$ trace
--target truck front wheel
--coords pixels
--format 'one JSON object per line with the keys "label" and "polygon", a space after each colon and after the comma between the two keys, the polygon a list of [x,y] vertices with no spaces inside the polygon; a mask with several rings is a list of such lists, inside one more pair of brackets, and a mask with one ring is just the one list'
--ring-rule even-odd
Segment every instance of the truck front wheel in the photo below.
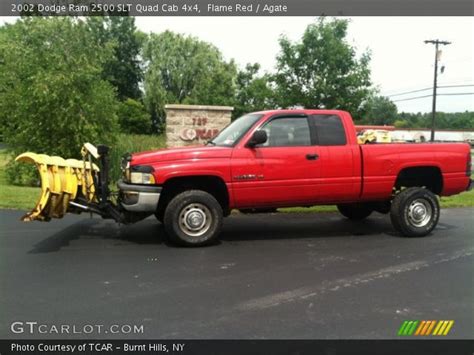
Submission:
{"label": "truck front wheel", "polygon": [[169,203],[166,208],[163,221],[166,232],[172,241],[185,246],[201,246],[210,244],[216,240],[220,232],[222,226],[223,216],[222,208],[218,201],[209,193],[199,190],[189,190],[176,195]]}
{"label": "truck front wheel", "polygon": [[392,224],[396,230],[406,237],[422,237],[428,235],[436,226],[438,222],[440,214],[440,209],[437,197],[430,191],[424,188],[416,187],[412,187],[402,191],[393,199],[391,207],[390,214]]}
{"label": "truck front wheel", "polygon": [[355,203],[351,204],[343,204],[337,205],[337,207],[340,213],[345,217],[352,220],[360,220],[364,219],[370,215],[373,211],[371,207],[366,204],[360,203]]}

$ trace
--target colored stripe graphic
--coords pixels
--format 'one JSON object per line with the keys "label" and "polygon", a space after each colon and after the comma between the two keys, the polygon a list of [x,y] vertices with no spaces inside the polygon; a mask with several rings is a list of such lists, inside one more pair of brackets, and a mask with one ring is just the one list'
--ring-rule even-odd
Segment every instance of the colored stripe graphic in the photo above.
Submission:
{"label": "colored stripe graphic", "polygon": [[439,330],[443,324],[443,321],[439,321],[437,325],[434,330],[433,335],[437,335]]}
{"label": "colored stripe graphic", "polygon": [[447,322],[449,323],[448,324],[443,334],[445,337],[448,334],[452,327],[454,323],[454,321],[452,320]]}
{"label": "colored stripe graphic", "polygon": [[431,321],[431,323],[426,332],[426,335],[431,335],[431,333],[436,323],[436,321]]}
{"label": "colored stripe graphic", "polygon": [[421,322],[414,335],[418,336],[423,328],[426,322],[425,321],[421,321]]}
{"label": "colored stripe graphic", "polygon": [[436,335],[441,335],[443,334],[448,323],[447,321],[442,321],[442,325],[441,327]]}
{"label": "colored stripe graphic", "polygon": [[403,336],[406,335],[408,335],[409,330],[410,330],[413,323],[413,321],[405,321],[404,324],[403,324],[399,334]]}
{"label": "colored stripe graphic", "polygon": [[449,321],[440,321],[440,324],[437,328],[433,334],[434,335],[442,336],[446,336],[448,334],[452,327],[454,323],[453,319]]}
{"label": "colored stripe graphic", "polygon": [[421,335],[428,335],[426,334],[429,327],[431,323],[431,321],[426,321],[425,325],[422,330],[420,334]]}
{"label": "colored stripe graphic", "polygon": [[422,320],[420,321],[414,320],[410,321],[403,321],[399,329],[398,334],[400,336],[408,336],[412,335],[417,336],[427,336],[431,335],[436,336],[446,336],[450,331],[454,324],[454,320],[443,320],[439,321],[431,320]]}
{"label": "colored stripe graphic", "polygon": [[419,321],[404,321],[401,326],[399,330],[398,335],[404,336],[411,335],[414,333],[417,328]]}
{"label": "colored stripe graphic", "polygon": [[404,335],[405,330],[409,323],[409,321],[404,321],[399,329],[398,334],[399,336]]}
{"label": "colored stripe graphic", "polygon": [[408,333],[408,335],[413,335],[413,333],[414,333],[419,322],[420,321],[413,321],[413,323]]}
{"label": "colored stripe graphic", "polygon": [[451,320],[449,322],[448,320],[448,325],[447,325],[445,330],[444,331],[443,335],[448,335],[449,331],[450,331],[454,324],[454,322],[455,321]]}

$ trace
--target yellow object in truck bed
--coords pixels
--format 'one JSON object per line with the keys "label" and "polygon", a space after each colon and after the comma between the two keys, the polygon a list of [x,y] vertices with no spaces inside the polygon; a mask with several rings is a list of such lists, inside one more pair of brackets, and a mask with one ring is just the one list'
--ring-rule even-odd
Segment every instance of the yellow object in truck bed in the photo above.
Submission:
{"label": "yellow object in truck bed", "polygon": [[357,135],[358,144],[377,143],[391,143],[392,139],[391,140],[390,132],[386,130],[376,130],[368,129],[361,132]]}

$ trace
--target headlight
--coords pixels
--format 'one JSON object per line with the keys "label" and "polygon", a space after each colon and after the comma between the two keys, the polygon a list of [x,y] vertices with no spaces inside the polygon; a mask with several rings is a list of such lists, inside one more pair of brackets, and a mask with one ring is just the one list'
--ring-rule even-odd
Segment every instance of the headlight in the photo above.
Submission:
{"label": "headlight", "polygon": [[131,166],[124,171],[126,176],[132,184],[155,184],[155,180],[153,174],[154,170],[152,166],[140,165],[134,165],[136,166]]}
{"label": "headlight", "polygon": [[130,177],[130,182],[133,184],[155,184],[155,180],[153,175],[151,173],[131,172]]}

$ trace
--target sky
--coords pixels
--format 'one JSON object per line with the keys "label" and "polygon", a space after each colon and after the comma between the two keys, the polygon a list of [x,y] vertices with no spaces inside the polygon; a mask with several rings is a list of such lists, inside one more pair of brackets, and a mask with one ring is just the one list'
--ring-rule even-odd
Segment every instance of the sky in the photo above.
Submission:
{"label": "sky", "polygon": [[[359,54],[368,49],[373,53],[371,63],[372,81],[382,95],[389,96],[397,105],[399,112],[431,112],[432,97],[404,101],[394,101],[419,96],[432,95],[435,45],[423,43],[428,39],[438,39],[453,42],[447,46],[443,46],[440,64],[445,66],[444,73],[438,76],[438,85],[472,85],[460,87],[438,89],[438,93],[474,93],[474,17],[345,17],[350,20],[347,39],[357,50]],[[167,30],[192,35],[202,40],[212,43],[220,49],[225,59],[233,59],[242,68],[247,63],[259,62],[264,71],[272,72],[275,65],[275,58],[279,50],[278,39],[282,34],[294,41],[299,40],[308,24],[315,22],[315,17],[136,17],[136,24],[139,29],[147,33],[153,32],[157,33]],[[447,112],[474,111],[474,94],[463,96],[437,96],[437,110]],[[394,95],[402,92],[429,88],[429,90],[403,95]],[[14,21],[14,18],[0,18],[0,23]]]}

